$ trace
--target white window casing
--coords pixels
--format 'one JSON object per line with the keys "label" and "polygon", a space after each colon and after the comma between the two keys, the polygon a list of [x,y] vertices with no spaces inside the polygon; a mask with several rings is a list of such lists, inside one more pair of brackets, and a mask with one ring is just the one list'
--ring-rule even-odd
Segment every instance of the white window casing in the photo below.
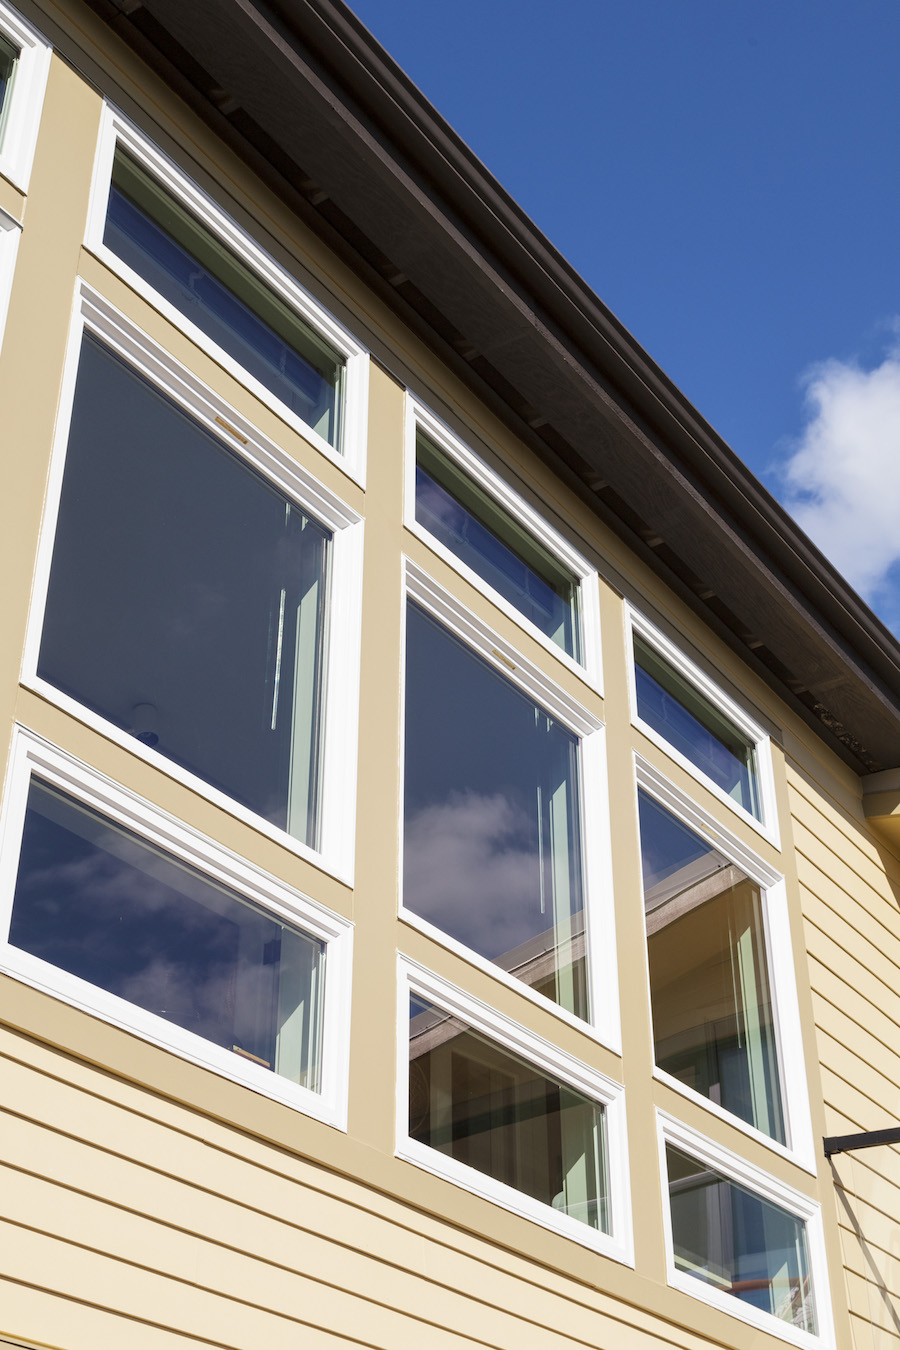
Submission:
{"label": "white window casing", "polygon": [[[402,955],[398,957],[397,1090],[397,1156],[540,1225],[628,1265],[634,1265],[624,1090],[622,1086]],[[569,1086],[604,1108],[609,1194],[610,1233],[604,1233],[410,1137],[408,1129],[409,1101],[409,1003],[411,995],[428,1000],[516,1057],[531,1064],[554,1079]]]}
{"label": "white window casing", "polygon": [[[23,683],[73,716],[291,850],[350,885],[353,880],[355,828],[363,533],[363,519],[279,446],[272,442],[83,281],[77,288],[46,500],[21,677]],[[320,772],[320,848],[313,849],[75,700],[38,675],[38,661],[82,335],[91,333],[190,414],[191,418],[332,531],[330,593],[327,623],[326,675]]]}
{"label": "white window casing", "polygon": [[[455,433],[423,404],[408,394],[406,412],[404,525],[468,582],[487,596],[494,605],[521,627],[556,659],[567,666],[598,693],[602,693],[602,668],[599,607],[599,579],[595,568],[519,494],[466,445]],[[579,662],[549,638],[511,603],[416,520],[416,436],[420,430],[483,491],[495,500],[504,511],[573,574],[578,583],[580,600],[578,621],[581,629],[583,662]]]}
{"label": "white window casing", "polygon": [[[770,1335],[806,1350],[834,1350],[835,1340],[821,1206],[804,1193],[783,1182],[662,1111],[657,1111],[660,1177],[663,1195],[663,1215],[668,1281],[671,1286]],[[668,1194],[667,1144],[674,1146],[732,1181],[803,1221],[807,1240],[810,1272],[818,1334],[814,1335],[676,1268],[671,1213]]]}
{"label": "white window casing", "polygon": [[[611,852],[604,725],[597,717],[433,579],[409,558],[404,560],[406,598],[413,600],[506,680],[521,689],[579,739],[579,791],[588,990],[591,1022],[582,1020],[404,906],[401,876],[399,916],[406,922],[583,1033],[591,1035],[614,1052],[621,1053]],[[402,846],[404,827],[404,791],[401,777],[398,827]],[[405,677],[402,683],[401,727],[405,726]],[[404,745],[401,745],[401,766],[404,762]],[[405,671],[405,624],[403,666]]]}
{"label": "white window casing", "polygon": [[[635,753],[636,786],[647,793],[688,828],[737,865],[762,891],[766,946],[778,1059],[780,1085],[788,1142],[785,1146],[656,1066],[653,1076],[674,1090],[815,1176],[816,1154],[810,1111],[785,878],[746,846],[744,842],[685,795],[653,765]],[[650,997],[649,966],[645,963],[648,1006]]]}
{"label": "white window casing", "polygon": [[[109,104],[105,105],[97,151],[85,242],[84,246],[256,396],[276,413],[283,421],[359,484],[364,487],[369,358],[367,350],[283,267],[122,114]],[[291,308],[344,359],[346,374],[342,414],[342,446],[338,450],[303,420],[126,263],[103,242],[114,157],[119,144],[185,208],[266,284],[273,294]]]}
{"label": "white window casing", "polygon": [[[662,631],[626,602],[625,615],[631,721],[639,731],[745,822],[776,847],[781,848],[775,795],[771,740],[767,732],[672,642]],[[633,639],[636,633],[657,653],[755,747],[762,820],[756,818],[651,726],[640,718],[638,711]]]}
{"label": "white window casing", "polygon": [[51,46],[6,0],[0,0],[0,33],[17,48],[19,52],[13,78],[7,95],[9,105],[3,116],[3,133],[0,142],[0,173],[24,194],[28,189],[51,58]]}
{"label": "white window casing", "polygon": [[[0,830],[0,968],[9,975],[199,1065],[338,1128],[346,1130],[348,1082],[351,971],[353,924],[119,785],[27,729],[15,727]],[[314,1092],[242,1058],[192,1032],[10,945],[8,937],[28,792],[32,777],[61,791],[179,861],[325,945],[325,979],[322,1019],[321,1091]]]}

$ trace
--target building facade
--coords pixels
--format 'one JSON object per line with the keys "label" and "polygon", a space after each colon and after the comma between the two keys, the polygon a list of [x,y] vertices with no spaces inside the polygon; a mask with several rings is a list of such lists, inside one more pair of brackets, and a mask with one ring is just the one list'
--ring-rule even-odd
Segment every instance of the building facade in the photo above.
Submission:
{"label": "building facade", "polygon": [[0,902],[0,1340],[24,1347],[311,1347],[663,1350],[900,1347],[900,1152],[894,1145],[825,1157],[823,1138],[891,1127],[900,1120],[900,648],[337,1],[162,0],[0,0],[0,403],[3,409]]}

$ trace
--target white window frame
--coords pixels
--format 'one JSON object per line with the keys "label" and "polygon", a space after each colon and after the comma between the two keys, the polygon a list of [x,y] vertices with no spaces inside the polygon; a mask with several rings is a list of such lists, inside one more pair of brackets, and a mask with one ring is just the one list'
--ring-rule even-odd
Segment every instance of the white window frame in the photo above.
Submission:
{"label": "white window frame", "polygon": [[[400,869],[400,919],[532,1002],[620,1055],[621,1049],[609,808],[607,792],[605,724],[431,577],[414,561],[405,557],[404,616],[402,646],[401,725],[401,781],[399,803]],[[587,980],[590,1021],[582,1020],[403,905],[403,868],[405,777],[406,641],[405,605],[412,599],[477,656],[481,657],[509,683],[520,688],[578,738],[579,791]]]}
{"label": "white window frame", "polygon": [[[634,1260],[624,1087],[403,955],[398,956],[397,1089],[397,1119],[396,1156],[548,1229],[633,1268]],[[432,1002],[499,1046],[604,1107],[609,1197],[610,1234],[603,1233],[493,1178],[410,1138],[408,1130],[409,1108],[409,1001],[411,994]]]}
{"label": "white window frame", "polygon": [[[408,530],[526,632],[556,659],[560,661],[596,692],[602,694],[602,667],[598,571],[518,493],[512,488],[420,401],[408,392],[406,402],[404,524]],[[419,429],[504,511],[573,574],[579,586],[579,621],[583,661],[576,660],[555,643],[518,609],[416,520],[416,439]]]}
{"label": "white window frame", "polygon": [[[351,974],[353,924],[113,781],[21,725],[15,726],[0,832],[0,969],[16,979],[216,1073],[345,1131],[347,1122]],[[30,783],[33,777],[58,789],[262,909],[325,944],[325,974],[322,1019],[321,1092],[314,1092],[241,1058],[198,1035],[9,944],[8,937]]]}
{"label": "white window frame", "polygon": [[19,222],[0,208],[0,347],[2,344],[12,286],[15,263],[22,228]]}
{"label": "white window frame", "polygon": [[[635,785],[742,870],[761,889],[764,932],[779,1070],[779,1080],[787,1143],[782,1144],[688,1086],[654,1064],[653,1078],[809,1173],[816,1176],[816,1153],[810,1109],[785,878],[745,845],[743,841],[683,793],[655,767],[635,751]],[[648,1006],[652,1010],[649,964],[645,942],[645,972]]]}
{"label": "white window frame", "polygon": [[8,92],[9,104],[0,150],[0,173],[22,192],[27,193],[51,59],[51,46],[6,0],[0,0],[0,32],[20,50],[11,86]]}
{"label": "white window frame", "polygon": [[[672,642],[661,630],[626,601],[625,612],[631,718],[633,726],[753,829],[780,850],[780,841],[770,735]],[[748,738],[755,747],[762,819],[757,819],[652,727],[641,719],[638,712],[634,643],[635,633],[654,648],[667,664],[687,681],[729,721],[737,731]]]}
{"label": "white window frame", "polygon": [[[70,335],[21,675],[21,683],[97,731],[285,847],[352,886],[355,832],[362,582],[363,519],[349,506],[191,373],[84,282],[78,283]],[[37,673],[40,646],[82,337],[86,333],[96,336],[134,369],[183,407],[196,422],[332,531],[330,585],[319,809],[320,849],[316,850],[287,833],[43,680]]]}
{"label": "white window frame", "polygon": [[[657,1115],[660,1173],[668,1285],[756,1328],[806,1350],[833,1350],[835,1339],[821,1206],[818,1202],[658,1109]],[[687,1273],[676,1269],[669,1195],[666,1144],[676,1147],[733,1181],[797,1217],[805,1224],[814,1303],[819,1333],[814,1336]]]}
{"label": "white window frame", "polygon": [[[311,294],[175,164],[112,105],[105,103],[95,162],[85,241],[85,247],[281,418],[290,427],[360,485],[365,486],[365,462],[369,353]],[[115,150],[120,143],[166,190],[226,246],[345,360],[341,450],[336,449],[162,295],[103,243]]]}

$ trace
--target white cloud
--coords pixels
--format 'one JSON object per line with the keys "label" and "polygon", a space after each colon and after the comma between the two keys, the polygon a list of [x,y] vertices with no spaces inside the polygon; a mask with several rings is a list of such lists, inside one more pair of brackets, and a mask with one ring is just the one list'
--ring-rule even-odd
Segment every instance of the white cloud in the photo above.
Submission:
{"label": "white cloud", "polygon": [[831,360],[814,366],[803,379],[809,421],[781,472],[787,484],[786,505],[808,534],[852,584],[872,603],[881,595],[887,609],[900,611],[889,591],[889,572],[900,560],[900,345],[897,341],[875,368],[867,371],[854,362]]}

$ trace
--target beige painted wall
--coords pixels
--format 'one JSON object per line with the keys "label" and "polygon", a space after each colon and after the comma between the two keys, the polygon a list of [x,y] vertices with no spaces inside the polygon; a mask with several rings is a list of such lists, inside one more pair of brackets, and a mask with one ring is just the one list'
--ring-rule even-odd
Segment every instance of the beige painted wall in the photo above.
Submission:
{"label": "beige painted wall", "polygon": [[[663,1107],[823,1204],[839,1346],[876,1350],[898,1342],[900,1163],[895,1149],[835,1164],[836,1179],[820,1158],[817,1178],[653,1080],[633,770],[635,748],[787,877],[814,1131],[874,1128],[898,1118],[896,861],[880,850],[862,822],[856,781],[701,624],[364,289],[76,0],[43,3],[69,60],[54,58],[29,196],[0,181],[0,200],[24,225],[0,367],[5,456],[0,533],[5,590],[0,648],[0,736],[4,756],[15,719],[355,922],[349,1129],[346,1135],[0,975],[0,1272],[0,1335],[58,1348],[223,1346],[512,1347],[644,1350],[725,1346],[754,1350],[781,1342],[667,1287],[654,1108]],[[20,662],[76,274],[80,274],[366,518],[356,886],[350,888],[19,684]],[[621,1057],[398,920],[401,562],[404,551],[607,723],[623,1053]],[[407,383],[546,514],[600,570],[605,698],[556,661],[402,527],[403,387],[372,367],[365,493],[81,247],[103,92],[127,110]],[[633,1272],[394,1158],[395,954],[399,949],[626,1085],[636,1264]],[[629,724],[623,598],[639,602],[776,735],[776,773],[783,846],[778,849],[737,818]]]}

